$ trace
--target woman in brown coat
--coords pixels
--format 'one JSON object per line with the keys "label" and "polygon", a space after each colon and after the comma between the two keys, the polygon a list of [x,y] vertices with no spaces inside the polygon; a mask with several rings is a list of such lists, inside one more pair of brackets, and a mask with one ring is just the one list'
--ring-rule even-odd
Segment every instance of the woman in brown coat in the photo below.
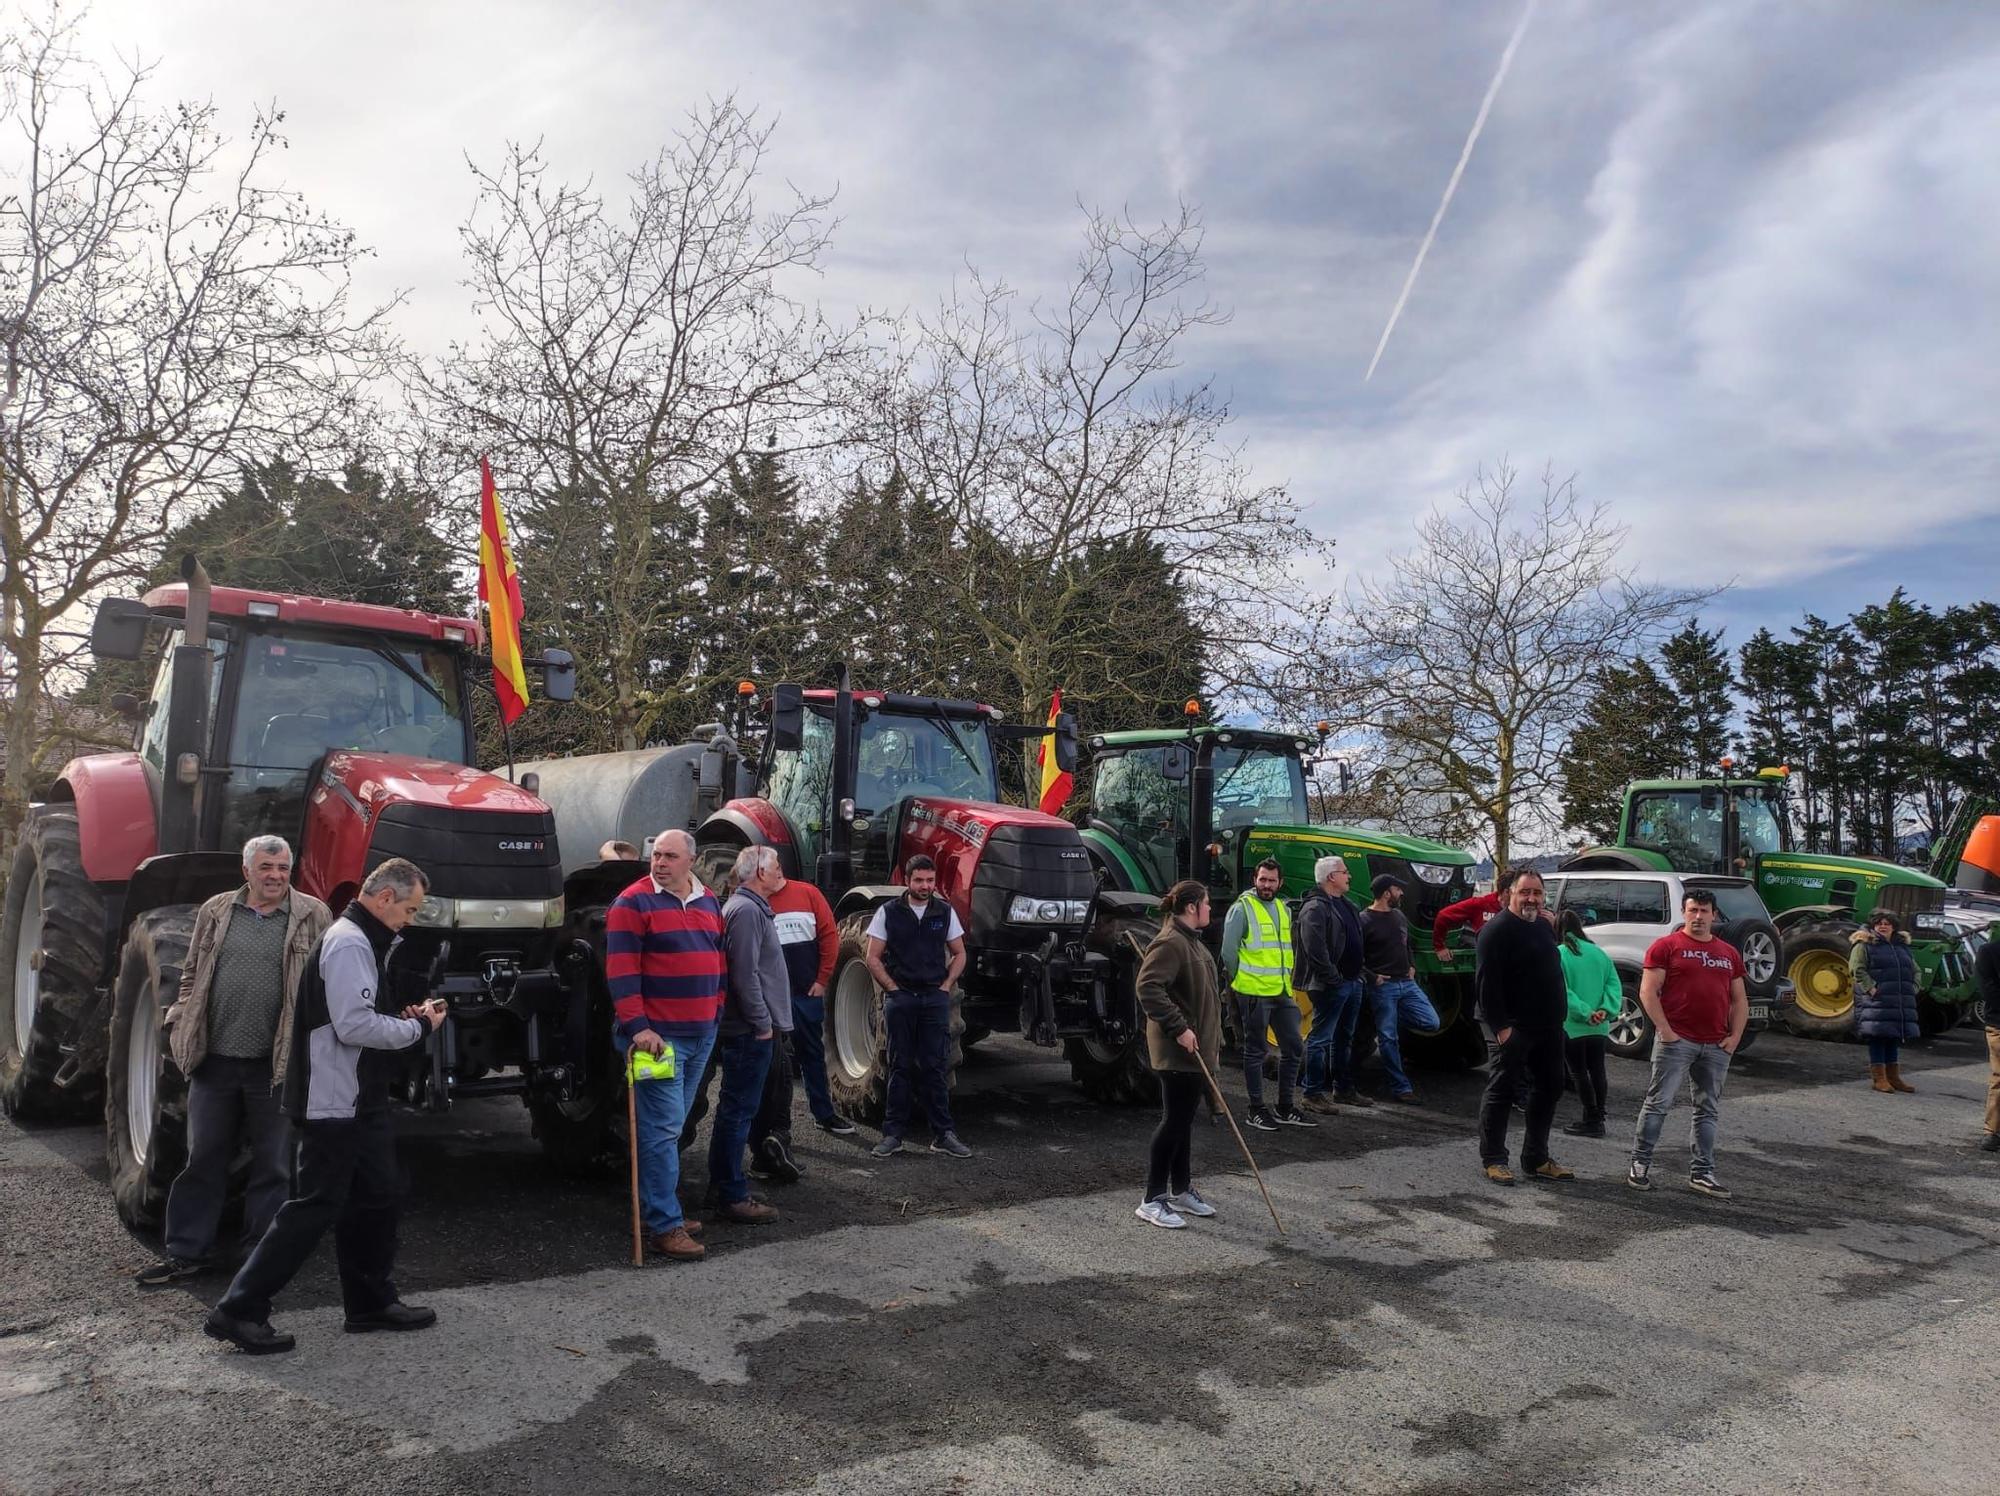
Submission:
{"label": "woman in brown coat", "polygon": [[1135,1214],[1148,1224],[1173,1230],[1186,1226],[1185,1216],[1210,1217],[1217,1212],[1191,1187],[1191,1126],[1206,1085],[1196,1053],[1214,1070],[1220,1041],[1219,983],[1215,962],[1200,933],[1210,923],[1210,900],[1203,884],[1185,879],[1172,887],[1162,901],[1163,925],[1143,956],[1137,979],[1138,1000],[1146,1016],[1146,1034],[1151,1065],[1159,1076],[1163,1113],[1151,1145],[1146,1193]]}

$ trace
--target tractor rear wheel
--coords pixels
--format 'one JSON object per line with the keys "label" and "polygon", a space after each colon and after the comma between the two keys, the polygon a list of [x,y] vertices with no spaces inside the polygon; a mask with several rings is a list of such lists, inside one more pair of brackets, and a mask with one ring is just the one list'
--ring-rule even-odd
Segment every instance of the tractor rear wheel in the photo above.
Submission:
{"label": "tractor rear wheel", "polygon": [[1853,925],[1843,922],[1819,922],[1786,932],[1783,955],[1786,974],[1794,985],[1794,1001],[1784,1017],[1792,1033],[1810,1037],[1836,1039],[1851,1034],[1854,1018],[1853,989],[1848,963]]}
{"label": "tractor rear wheel", "polygon": [[[883,996],[866,968],[866,930],[873,916],[873,909],[854,913],[839,921],[839,952],[826,1006],[824,1037],[828,1086],[837,1112],[877,1125],[884,1115],[889,1067]],[[963,1057],[963,993],[955,989],[951,994],[950,1045],[947,1062],[947,1083],[954,1086]]]}
{"label": "tractor rear wheel", "polygon": [[171,905],[145,911],[134,920],[121,953],[115,979],[106,1079],[106,1152],[115,1204],[124,1223],[134,1230],[152,1229],[162,1222],[168,1189],[186,1162],[186,1081],[167,1053],[161,1017],[176,998],[196,915],[193,905]]}
{"label": "tractor rear wheel", "polygon": [[72,813],[45,809],[24,823],[5,889],[4,915],[0,915],[0,1104],[8,1114],[31,1118],[55,1118],[78,1111],[98,1096],[96,1076],[72,1092],[56,1082],[64,1060],[63,1043],[78,1043],[77,1027],[94,1005],[106,917],[102,895],[82,869],[78,818]]}

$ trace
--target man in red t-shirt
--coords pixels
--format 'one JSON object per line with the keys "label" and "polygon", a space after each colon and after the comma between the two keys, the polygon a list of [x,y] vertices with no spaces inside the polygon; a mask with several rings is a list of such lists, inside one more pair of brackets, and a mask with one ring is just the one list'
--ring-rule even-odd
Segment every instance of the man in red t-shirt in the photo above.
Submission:
{"label": "man in red t-shirt", "polygon": [[1744,1033],[1749,1011],[1741,953],[1712,933],[1717,913],[1712,891],[1693,887],[1684,895],[1682,928],[1652,943],[1645,956],[1640,991],[1641,1004],[1656,1029],[1650,1085],[1640,1112],[1627,1183],[1636,1190],[1651,1190],[1650,1162],[1667,1114],[1684,1078],[1692,1078],[1695,1090],[1690,1188],[1719,1199],[1731,1195],[1715,1178],[1714,1159],[1720,1096],[1729,1063]]}

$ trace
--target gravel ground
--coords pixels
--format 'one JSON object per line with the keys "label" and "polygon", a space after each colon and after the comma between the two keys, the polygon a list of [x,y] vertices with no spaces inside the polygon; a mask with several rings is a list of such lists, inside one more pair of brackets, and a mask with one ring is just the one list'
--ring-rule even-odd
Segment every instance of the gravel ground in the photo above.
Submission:
{"label": "gravel ground", "polygon": [[153,1253],[115,1219],[95,1129],[0,1126],[0,1491],[17,1492],[526,1491],[1118,1491],[1219,1483],[1234,1491],[1990,1491],[2000,1440],[1988,1418],[2000,1318],[2000,1156],[1978,1153],[1984,1036],[1962,1029],[1907,1055],[1916,1096],[1871,1094],[1858,1048],[1766,1035],[1731,1073],[1718,1168],[1736,1200],[1696,1197],[1678,1180],[1687,1109],[1670,1121],[1650,1195],[1623,1186],[1624,1143],[1645,1070],[1613,1059],[1614,1138],[1558,1141],[1578,1181],[1495,1189],[1480,1177],[1472,1132],[1480,1075],[1420,1075],[1424,1106],[1343,1113],[1314,1130],[1251,1135],[1288,1233],[1279,1239],[1225,1126],[1197,1126],[1196,1177],[1222,1214],[1176,1233],[1133,1219],[1149,1116],[1084,1104],[1047,1054],[995,1039],[970,1052],[955,1106],[978,1158],[867,1160],[864,1146],[800,1129],[806,1181],[770,1190],[785,1219],[770,1228],[711,1227],[707,1263],[632,1270],[622,1174],[564,1183],[543,1169],[517,1106],[489,1101],[402,1122],[410,1195],[398,1276],[406,1298],[438,1307],[440,1327],[418,1336],[342,1336],[329,1246],[280,1302],[276,1321],[301,1339],[292,1356],[247,1359],[198,1333],[221,1278],[142,1295],[129,1278]]}

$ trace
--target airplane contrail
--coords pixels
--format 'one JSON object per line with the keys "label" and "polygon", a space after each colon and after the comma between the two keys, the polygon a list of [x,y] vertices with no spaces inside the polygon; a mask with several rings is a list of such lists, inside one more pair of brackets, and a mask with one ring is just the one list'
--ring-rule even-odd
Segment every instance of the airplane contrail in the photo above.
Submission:
{"label": "airplane contrail", "polygon": [[1495,99],[1540,0],[1529,0],[1503,52],[1437,208],[1396,301],[1363,381],[1370,380],[1408,300],[1417,277],[1467,166]]}

